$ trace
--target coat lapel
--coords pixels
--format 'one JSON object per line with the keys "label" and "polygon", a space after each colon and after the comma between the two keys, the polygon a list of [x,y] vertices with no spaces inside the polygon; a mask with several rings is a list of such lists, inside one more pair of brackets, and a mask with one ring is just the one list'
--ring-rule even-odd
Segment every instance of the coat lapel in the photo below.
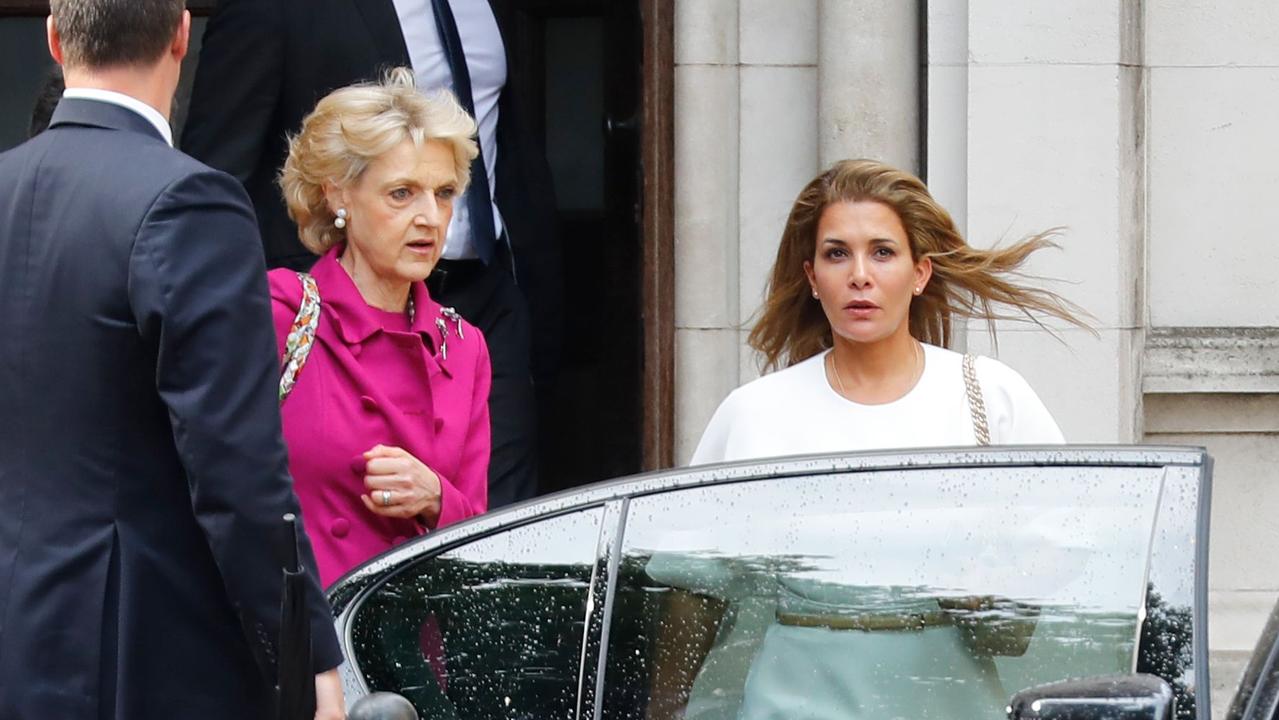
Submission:
{"label": "coat lapel", "polygon": [[394,4],[392,0],[352,0],[360,12],[382,58],[387,67],[410,66],[411,62]]}

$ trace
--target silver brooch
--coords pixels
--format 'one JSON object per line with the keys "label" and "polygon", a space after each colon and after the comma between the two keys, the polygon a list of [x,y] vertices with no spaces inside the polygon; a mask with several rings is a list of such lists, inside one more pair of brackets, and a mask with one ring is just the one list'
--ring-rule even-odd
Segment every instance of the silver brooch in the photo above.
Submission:
{"label": "silver brooch", "polygon": [[440,355],[443,360],[447,360],[447,349],[448,329],[446,323],[442,318],[437,318],[435,322],[438,331],[439,331],[441,340],[440,345]]}
{"label": "silver brooch", "polygon": [[452,307],[441,307],[440,312],[443,316],[453,321],[455,326],[458,337],[461,341],[465,339],[463,329],[463,320],[459,313]]}

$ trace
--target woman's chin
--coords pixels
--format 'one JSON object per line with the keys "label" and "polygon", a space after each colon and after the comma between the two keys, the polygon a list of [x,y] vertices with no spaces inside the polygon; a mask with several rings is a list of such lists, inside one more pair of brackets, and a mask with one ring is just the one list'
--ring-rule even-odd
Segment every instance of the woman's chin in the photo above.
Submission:
{"label": "woman's chin", "polygon": [[399,263],[396,268],[396,274],[400,279],[411,282],[415,282],[424,281],[431,273],[437,264],[438,258],[433,258],[427,259],[420,259],[404,260]]}
{"label": "woman's chin", "polygon": [[860,345],[870,345],[881,342],[889,338],[894,334],[892,329],[888,329],[867,324],[859,324],[852,327],[844,326],[834,328],[834,332],[845,341]]}

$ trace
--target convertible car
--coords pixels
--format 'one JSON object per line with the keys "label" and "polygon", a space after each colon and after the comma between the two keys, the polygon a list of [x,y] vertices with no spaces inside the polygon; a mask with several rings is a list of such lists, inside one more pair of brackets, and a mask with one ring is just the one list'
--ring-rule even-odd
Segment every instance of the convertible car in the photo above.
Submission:
{"label": "convertible car", "polygon": [[[347,659],[342,671],[352,718],[631,720],[761,718],[1021,718],[1210,719],[1206,631],[1207,542],[1212,460],[1201,449],[1073,446],[1052,448],[972,448],[791,458],[659,472],[586,487],[471,519],[399,547],[352,571],[329,590]],[[1279,685],[1278,614],[1272,619],[1228,717],[1240,720],[1276,719]]]}

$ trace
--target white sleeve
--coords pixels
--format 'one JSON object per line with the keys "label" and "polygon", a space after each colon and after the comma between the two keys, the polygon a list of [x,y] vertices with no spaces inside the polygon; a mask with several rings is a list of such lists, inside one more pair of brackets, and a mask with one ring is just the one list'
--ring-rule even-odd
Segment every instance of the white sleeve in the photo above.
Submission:
{"label": "white sleeve", "polygon": [[728,443],[737,413],[735,408],[737,392],[735,391],[722,401],[705,429],[689,464],[701,465],[727,461]]}
{"label": "white sleeve", "polygon": [[1031,387],[1019,373],[999,361],[985,357],[978,357],[977,369],[986,405],[992,444],[1000,445],[1065,444],[1062,432],[1046,407]]}

